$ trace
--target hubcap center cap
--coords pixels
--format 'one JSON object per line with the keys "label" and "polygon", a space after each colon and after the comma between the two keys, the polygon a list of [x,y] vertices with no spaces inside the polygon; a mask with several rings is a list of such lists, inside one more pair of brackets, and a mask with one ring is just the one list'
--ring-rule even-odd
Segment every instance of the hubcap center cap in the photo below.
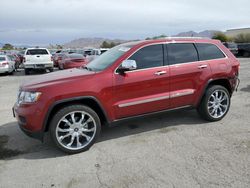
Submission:
{"label": "hubcap center cap", "polygon": [[77,132],[79,131],[79,128],[75,128],[74,131]]}

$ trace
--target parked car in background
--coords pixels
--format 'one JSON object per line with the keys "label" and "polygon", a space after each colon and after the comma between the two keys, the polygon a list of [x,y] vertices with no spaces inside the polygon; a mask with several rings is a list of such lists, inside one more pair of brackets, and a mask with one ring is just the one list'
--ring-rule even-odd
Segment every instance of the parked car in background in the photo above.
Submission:
{"label": "parked car in background", "polygon": [[16,54],[9,54],[9,58],[10,56],[11,60],[15,62],[14,66],[15,68],[16,71],[19,67],[20,63],[20,59],[18,55]]}
{"label": "parked car in background", "polygon": [[232,95],[238,84],[239,62],[231,52],[218,40],[198,39],[168,38],[170,39],[139,41],[122,44],[113,48],[91,62],[82,69],[72,69],[41,76],[33,80],[29,80],[20,87],[17,100],[13,110],[15,116],[21,129],[28,135],[42,140],[45,132],[49,131],[52,139],[56,146],[67,153],[77,153],[88,150],[97,140],[103,125],[117,122],[126,119],[171,110],[185,108],[195,108],[203,119],[210,121],[218,121],[224,118],[229,111]]}
{"label": "parked car in background", "polygon": [[62,60],[61,61],[60,60],[58,65],[59,69],[64,69],[77,68],[85,66],[87,64],[87,60],[86,59],[82,54],[70,53],[69,54],[65,54],[62,56]]}
{"label": "parked car in background", "polygon": [[88,62],[90,62],[94,60],[96,58],[108,50],[105,48],[102,49],[91,49],[85,50],[85,57],[86,57]]}
{"label": "parked car in background", "polygon": [[238,45],[236,43],[230,42],[225,42],[223,43],[235,56],[238,55]]}
{"label": "parked car in background", "polygon": [[108,51],[110,49],[108,48],[100,48],[100,52],[102,52],[99,54],[102,54]]}
{"label": "parked car in background", "polygon": [[20,64],[24,63],[23,62],[24,55],[25,51],[21,51],[16,54],[18,55],[20,60]]}
{"label": "parked car in background", "polygon": [[238,44],[238,55],[241,56],[246,57],[250,57],[250,43],[245,43],[247,44]]}
{"label": "parked car in background", "polygon": [[12,74],[15,70],[15,60],[13,56],[9,55],[0,55],[0,73],[7,73]]}
{"label": "parked car in background", "polygon": [[48,69],[51,72],[53,72],[53,66],[54,68],[52,57],[49,51],[45,48],[28,48],[25,52],[24,56],[24,60],[23,63],[25,71],[25,74],[29,74],[31,70],[40,69],[44,70]]}
{"label": "parked car in background", "polygon": [[57,67],[58,67],[60,61],[61,61],[64,54],[65,53],[61,53],[60,51],[60,53],[56,53],[53,57],[54,66]]}

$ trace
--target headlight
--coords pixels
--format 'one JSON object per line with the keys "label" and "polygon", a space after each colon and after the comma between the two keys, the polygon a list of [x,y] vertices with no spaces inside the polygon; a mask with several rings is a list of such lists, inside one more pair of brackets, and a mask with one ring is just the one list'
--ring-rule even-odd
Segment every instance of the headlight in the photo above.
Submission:
{"label": "headlight", "polygon": [[31,92],[21,91],[20,93],[19,91],[17,102],[18,104],[25,103],[31,103],[35,102],[40,98],[41,94],[41,92]]}

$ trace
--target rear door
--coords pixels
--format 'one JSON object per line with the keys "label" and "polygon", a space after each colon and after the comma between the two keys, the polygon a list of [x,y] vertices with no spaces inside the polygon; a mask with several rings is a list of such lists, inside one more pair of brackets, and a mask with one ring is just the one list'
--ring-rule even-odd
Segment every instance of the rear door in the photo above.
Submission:
{"label": "rear door", "polygon": [[193,43],[171,43],[167,45],[168,55],[168,59],[170,67],[170,103],[171,108],[176,108],[191,105],[193,105],[200,92],[208,78],[211,74],[210,65],[205,61],[199,61],[198,51]]}
{"label": "rear door", "polygon": [[49,50],[43,49],[28,49],[26,53],[26,63],[38,64],[42,64],[51,62],[51,56],[49,52],[47,51]]}
{"label": "rear door", "polygon": [[114,102],[113,107],[114,114],[116,119],[124,118],[126,117],[144,114],[169,108],[169,67],[164,65],[164,46],[160,44],[143,47],[132,55],[129,59],[137,61],[137,70],[126,72],[124,75],[122,74],[115,73],[113,79],[114,86],[113,89],[114,96],[113,101]]}

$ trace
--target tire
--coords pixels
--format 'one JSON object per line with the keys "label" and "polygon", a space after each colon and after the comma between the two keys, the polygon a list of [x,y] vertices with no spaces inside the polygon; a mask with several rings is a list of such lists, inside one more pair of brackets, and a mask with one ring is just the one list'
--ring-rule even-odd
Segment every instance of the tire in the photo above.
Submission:
{"label": "tire", "polygon": [[[229,92],[225,87],[218,85],[213,85],[207,89],[197,110],[201,117],[206,120],[209,121],[213,122],[218,121],[224,118],[228,112],[230,107],[231,102],[231,98]],[[217,93],[217,98],[216,95],[216,91]]]}
{"label": "tire", "polygon": [[[55,145],[61,150],[65,152],[70,154],[74,154],[82,152],[88,150],[95,142],[98,138],[101,131],[101,125],[100,120],[98,116],[95,111],[88,107],[83,105],[71,105],[63,108],[58,111],[51,120],[49,129],[51,137]],[[73,116],[70,114],[74,114]],[[84,116],[81,115],[84,114]]]}
{"label": "tire", "polygon": [[49,71],[52,72],[55,70],[53,68],[49,68]]}
{"label": "tire", "polygon": [[243,57],[250,57],[250,52],[245,51],[243,54]]}
{"label": "tire", "polygon": [[30,70],[29,69],[25,69],[25,75],[29,75],[30,74]]}

